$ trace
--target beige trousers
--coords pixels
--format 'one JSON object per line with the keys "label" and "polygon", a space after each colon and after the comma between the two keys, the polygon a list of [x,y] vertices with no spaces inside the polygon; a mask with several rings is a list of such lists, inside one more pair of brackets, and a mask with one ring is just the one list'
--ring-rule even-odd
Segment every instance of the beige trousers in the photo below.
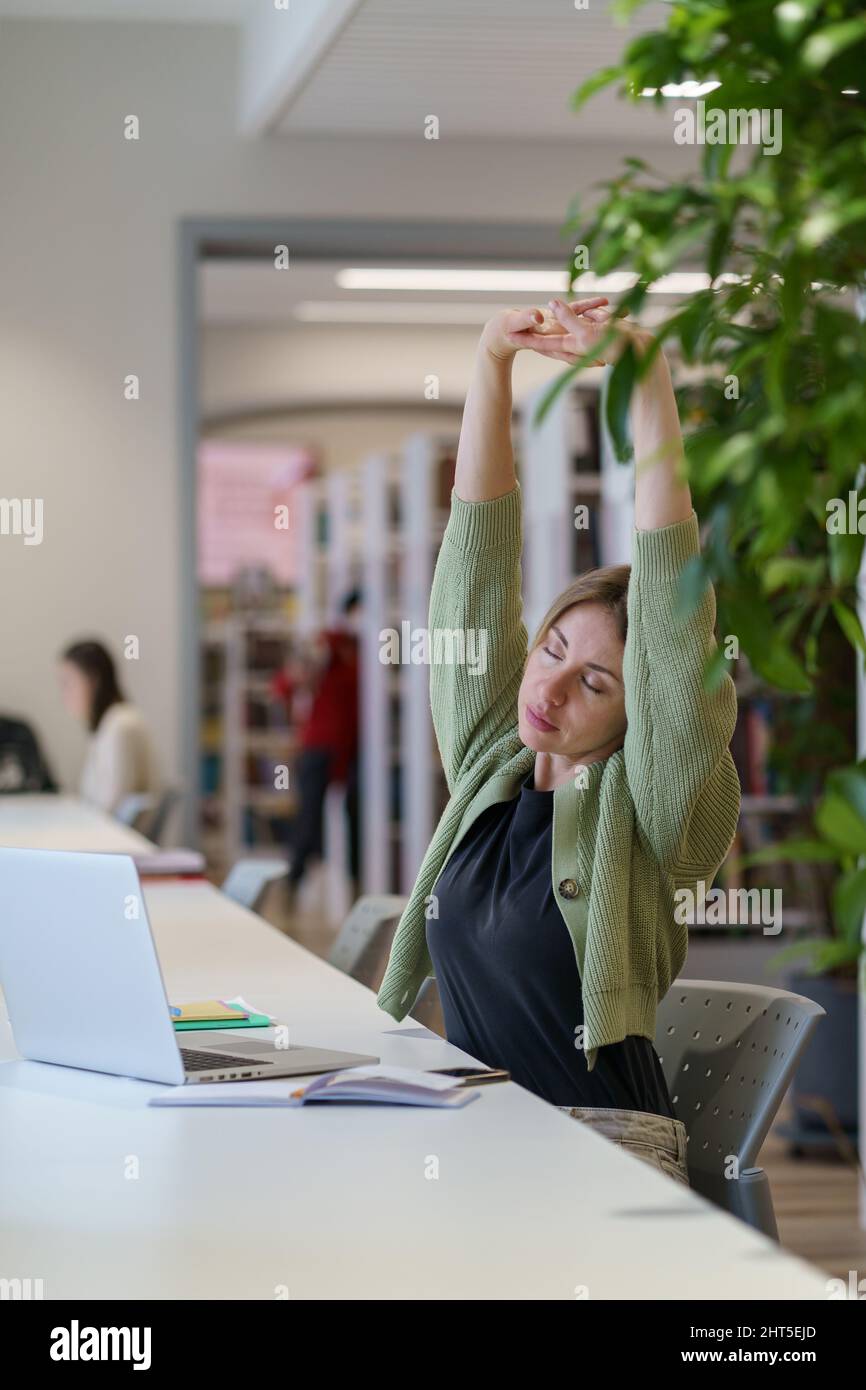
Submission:
{"label": "beige trousers", "polygon": [[615,1108],[578,1107],[560,1107],[561,1110],[597,1130],[610,1140],[620,1144],[631,1153],[683,1184],[689,1186],[686,1150],[686,1131],[683,1123],[658,1114]]}

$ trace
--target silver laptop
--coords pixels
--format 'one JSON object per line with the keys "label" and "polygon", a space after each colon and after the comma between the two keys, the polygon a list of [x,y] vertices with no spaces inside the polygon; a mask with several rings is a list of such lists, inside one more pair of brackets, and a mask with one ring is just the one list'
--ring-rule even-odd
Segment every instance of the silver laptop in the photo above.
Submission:
{"label": "silver laptop", "polygon": [[195,1046],[179,1046],[179,1039],[192,1037],[174,1029],[138,874],[133,859],[125,855],[0,848],[0,977],[16,1047],[24,1058],[169,1084],[199,1083],[311,1074],[378,1062],[380,1058],[294,1044],[283,1048],[247,1029],[195,1034]]}

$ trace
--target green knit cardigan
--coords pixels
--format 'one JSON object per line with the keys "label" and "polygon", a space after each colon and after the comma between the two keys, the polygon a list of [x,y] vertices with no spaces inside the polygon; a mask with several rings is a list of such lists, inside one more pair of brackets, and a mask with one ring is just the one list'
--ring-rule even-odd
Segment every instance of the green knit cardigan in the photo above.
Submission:
{"label": "green knit cardigan", "polygon": [[[651,531],[634,531],[623,669],[627,725],[623,747],[556,788],[553,794],[552,881],[555,898],[573,942],[582,987],[585,1051],[592,1070],[599,1047],[635,1034],[654,1039],[657,1005],[685,963],[688,927],[674,920],[675,892],[704,880],[708,887],[731,846],[740,813],[740,785],[729,747],[738,711],[734,685],[728,674],[711,693],[702,687],[705,658],[714,647],[715,595],[710,585],[685,623],[675,619],[678,576],[701,546],[695,512],[686,520]],[[486,670],[449,662],[431,664],[430,694],[434,728],[450,794],[399,922],[378,997],[379,1006],[398,1021],[411,1012],[420,986],[434,972],[426,943],[426,918],[435,915],[434,885],[446,861],[470,825],[490,805],[516,796],[537,755],[519,740],[516,700],[529,648],[521,595],[522,495],[518,485],[497,499],[467,503],[451,491],[451,512],[436,564],[429,608],[429,631],[487,631]]]}

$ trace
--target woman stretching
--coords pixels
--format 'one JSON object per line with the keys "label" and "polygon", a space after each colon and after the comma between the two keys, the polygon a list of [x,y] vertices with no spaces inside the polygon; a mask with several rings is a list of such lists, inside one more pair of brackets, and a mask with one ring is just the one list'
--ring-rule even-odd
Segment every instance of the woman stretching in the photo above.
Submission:
{"label": "woman stretching", "polygon": [[[398,927],[377,1002],[398,1021],[410,1012],[422,982],[436,973],[448,1040],[488,1066],[506,1068],[517,1082],[688,1185],[685,1129],[674,1111],[654,1044],[656,1008],[686,961],[688,926],[675,920],[675,890],[711,881],[731,846],[739,815],[740,789],[729,746],[736,718],[736,691],[728,674],[711,694],[703,688],[703,666],[714,646],[715,596],[710,586],[684,624],[675,615],[679,574],[699,550],[699,530],[688,487],[681,479],[682,442],[668,365],[659,351],[632,396],[631,421],[636,477],[632,563],[583,573],[552,603],[529,649],[521,598],[521,496],[511,448],[511,364],[520,347],[572,363],[596,347],[601,362],[614,362],[628,340],[641,355],[652,340],[647,332],[608,317],[605,298],[569,304],[554,300],[548,332],[538,309],[506,310],[489,319],[482,333],[462,424],[450,516],[433,577],[429,629],[485,631],[488,655],[485,670],[447,662],[431,666],[431,710],[450,795]],[[598,346],[609,324],[616,335],[608,349]]]}

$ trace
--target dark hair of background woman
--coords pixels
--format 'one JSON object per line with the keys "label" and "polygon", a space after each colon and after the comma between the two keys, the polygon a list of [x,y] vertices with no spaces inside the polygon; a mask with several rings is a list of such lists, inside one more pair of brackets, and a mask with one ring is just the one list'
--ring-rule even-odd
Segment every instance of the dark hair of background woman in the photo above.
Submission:
{"label": "dark hair of background woman", "polygon": [[81,641],[71,645],[64,651],[62,659],[74,665],[91,680],[92,692],[90,708],[89,726],[91,733],[97,729],[105,713],[113,704],[123,701],[124,697],[119,686],[113,660],[107,649],[99,641]]}

